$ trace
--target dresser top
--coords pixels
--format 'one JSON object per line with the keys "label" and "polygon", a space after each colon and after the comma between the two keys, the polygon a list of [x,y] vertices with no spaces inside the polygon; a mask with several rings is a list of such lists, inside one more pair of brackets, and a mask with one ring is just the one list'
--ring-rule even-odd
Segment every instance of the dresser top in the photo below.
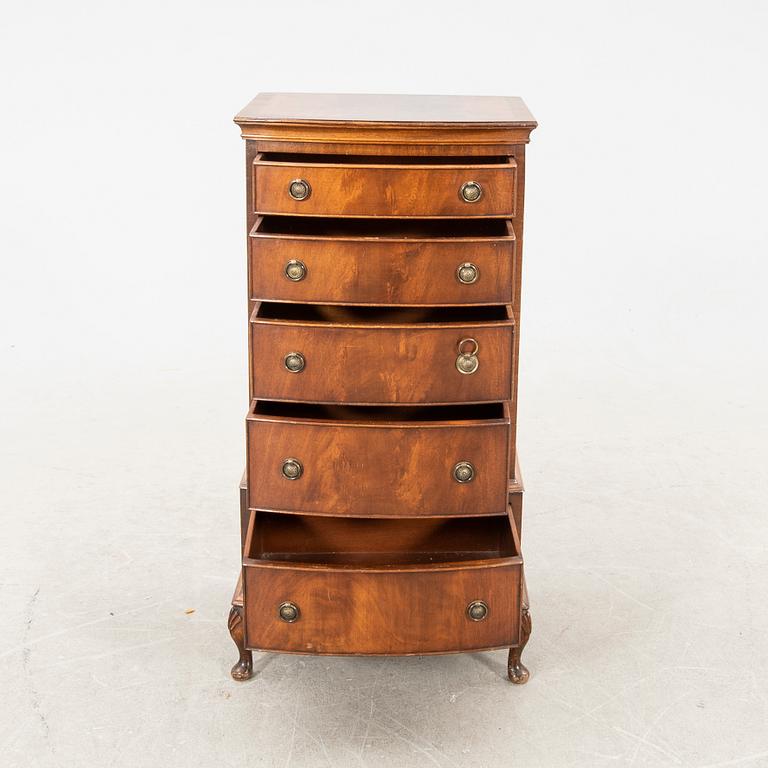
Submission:
{"label": "dresser top", "polygon": [[234,119],[241,126],[275,123],[290,124],[348,125],[359,124],[395,127],[399,125],[462,127],[535,127],[537,123],[520,97],[478,96],[412,95],[286,93],[259,93]]}

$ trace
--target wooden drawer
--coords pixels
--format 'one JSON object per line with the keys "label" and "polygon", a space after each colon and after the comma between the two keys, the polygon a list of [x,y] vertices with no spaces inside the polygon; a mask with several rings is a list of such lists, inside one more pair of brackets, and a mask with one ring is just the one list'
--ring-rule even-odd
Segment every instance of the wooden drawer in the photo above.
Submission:
{"label": "wooden drawer", "polygon": [[[251,353],[252,397],[259,399],[357,404],[490,402],[511,399],[514,320],[511,307],[481,307],[410,309],[387,309],[263,303],[256,304],[252,314]],[[461,373],[457,366],[459,345],[464,340],[474,340],[477,345],[477,369],[471,373]],[[462,346],[463,353],[475,349],[471,341]]]}
{"label": "wooden drawer", "polygon": [[[421,654],[481,650],[512,646],[518,643],[521,605],[522,557],[508,517],[448,520],[381,520],[317,518],[256,512],[252,515],[243,563],[247,646],[255,650],[324,654]],[[486,613],[479,621],[469,617],[470,604],[482,615],[481,601]]]}
{"label": "wooden drawer", "polygon": [[[247,419],[249,507],[258,509],[344,516],[462,516],[504,514],[507,508],[510,421],[508,404],[420,408],[357,408],[345,406],[301,406],[254,401]],[[469,462],[474,477],[463,483],[455,478],[457,464]],[[299,463],[300,477],[291,480],[282,473],[285,460]]]}
{"label": "wooden drawer", "polygon": [[[255,213],[311,216],[356,217],[514,217],[516,212],[516,163],[513,157],[385,157],[264,153],[256,156],[253,167],[253,198]],[[465,184],[479,184],[480,198],[469,203],[461,197]],[[307,195],[302,200],[292,197],[291,190]],[[292,187],[293,182],[302,182],[305,187]]]}
{"label": "wooden drawer", "polygon": [[451,305],[512,304],[515,258],[515,237],[510,221],[502,220],[349,220],[273,216],[259,218],[250,235],[250,289],[251,299],[328,304]]}

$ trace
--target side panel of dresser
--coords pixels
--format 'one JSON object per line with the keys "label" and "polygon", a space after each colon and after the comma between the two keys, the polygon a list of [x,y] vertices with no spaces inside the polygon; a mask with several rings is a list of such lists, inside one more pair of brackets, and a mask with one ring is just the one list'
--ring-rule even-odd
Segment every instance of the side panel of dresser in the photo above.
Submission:
{"label": "side panel of dresser", "polygon": [[511,401],[511,417],[510,460],[509,465],[512,469],[517,467],[517,444],[516,440],[517,430],[518,379],[519,361],[521,300],[522,264],[524,245],[525,173],[525,144],[513,146],[512,151],[517,163],[517,206],[516,215],[512,220],[516,238],[516,242],[513,295],[514,296],[512,309],[515,323],[515,331],[513,345]]}

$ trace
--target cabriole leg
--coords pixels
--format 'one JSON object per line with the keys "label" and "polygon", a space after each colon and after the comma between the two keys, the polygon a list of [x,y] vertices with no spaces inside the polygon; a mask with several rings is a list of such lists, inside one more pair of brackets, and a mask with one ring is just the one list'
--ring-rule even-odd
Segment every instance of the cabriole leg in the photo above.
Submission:
{"label": "cabriole leg", "polygon": [[251,651],[245,648],[243,609],[241,606],[232,606],[229,616],[228,626],[230,634],[239,651],[239,661],[231,668],[231,674],[232,678],[238,681],[243,681],[249,679],[252,675],[253,670],[252,655]]}
{"label": "cabriole leg", "polygon": [[528,606],[524,605],[522,609],[520,640],[519,645],[510,649],[508,659],[508,677],[511,682],[515,684],[525,684],[528,680],[530,676],[529,670],[521,663],[521,656],[530,636],[532,627],[530,612]]}

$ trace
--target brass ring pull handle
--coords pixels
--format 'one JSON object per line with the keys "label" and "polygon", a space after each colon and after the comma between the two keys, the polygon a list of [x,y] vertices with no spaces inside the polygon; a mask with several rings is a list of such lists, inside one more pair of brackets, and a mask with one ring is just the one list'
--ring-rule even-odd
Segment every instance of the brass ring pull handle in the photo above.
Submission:
{"label": "brass ring pull handle", "polygon": [[291,457],[292,458],[287,458],[282,462],[281,469],[281,473],[284,478],[290,480],[297,480],[303,475],[303,466],[299,460]]}
{"label": "brass ring pull handle", "polygon": [[474,600],[468,604],[466,611],[468,618],[473,621],[481,621],[487,618],[488,614],[488,604],[481,600]]}
{"label": "brass ring pull handle", "polygon": [[288,187],[288,192],[291,198],[297,201],[305,200],[311,196],[311,187],[308,181],[301,179],[296,179],[291,181]]}
{"label": "brass ring pull handle", "polygon": [[475,283],[479,278],[479,270],[477,266],[470,262],[466,262],[459,265],[456,270],[456,277],[460,283],[469,285]]}
{"label": "brass ring pull handle", "polygon": [[306,362],[304,356],[298,352],[289,352],[284,358],[284,366],[290,373],[299,373],[305,368]]}
{"label": "brass ring pull handle", "polygon": [[306,265],[301,261],[292,259],[287,262],[284,269],[285,276],[289,281],[298,282],[302,280],[306,277],[307,271]]}
{"label": "brass ring pull handle", "polygon": [[479,345],[475,339],[471,338],[461,340],[458,344],[458,354],[455,365],[458,371],[462,374],[467,375],[474,374],[477,370],[479,366],[479,361],[478,357]]}
{"label": "brass ring pull handle", "polygon": [[460,187],[459,194],[460,197],[464,202],[471,203],[477,202],[481,199],[483,192],[481,185],[477,182],[473,181],[467,181]]}
{"label": "brass ring pull handle", "polygon": [[298,620],[300,613],[298,606],[295,603],[288,601],[281,603],[278,607],[278,615],[281,620],[287,623],[292,623]]}
{"label": "brass ring pull handle", "polygon": [[466,461],[461,461],[454,466],[453,473],[453,477],[458,483],[465,484],[473,481],[476,473],[474,465]]}

